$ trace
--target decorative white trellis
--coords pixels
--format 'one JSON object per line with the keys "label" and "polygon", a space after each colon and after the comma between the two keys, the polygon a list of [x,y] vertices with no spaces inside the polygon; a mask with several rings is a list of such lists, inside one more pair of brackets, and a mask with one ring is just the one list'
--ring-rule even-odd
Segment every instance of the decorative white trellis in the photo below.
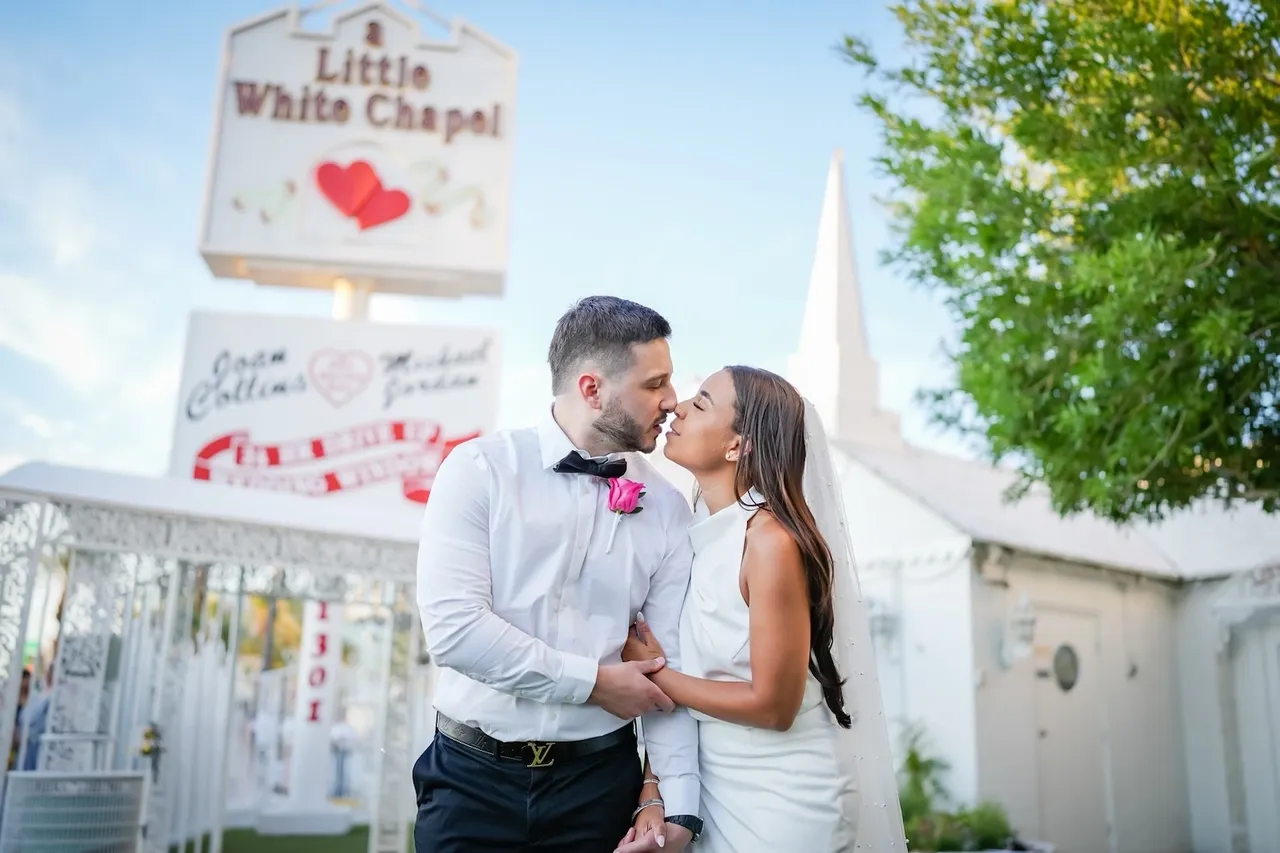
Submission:
{"label": "decorative white trellis", "polygon": [[[141,833],[143,850],[166,851],[172,839],[211,834],[210,850],[219,853],[226,810],[226,772],[233,739],[234,659],[244,595],[263,595],[373,604],[386,616],[385,696],[376,714],[376,744],[368,751],[374,783],[367,799],[371,853],[403,853],[409,819],[412,751],[410,685],[421,634],[412,600],[415,548],[412,519],[331,510],[315,499],[176,480],[143,478],[34,463],[0,477],[0,743],[11,743],[24,646],[31,624],[38,565],[66,561],[68,574],[45,732],[39,743],[38,772],[91,775],[125,771],[146,771]],[[211,731],[209,738],[191,737],[191,732]]]}

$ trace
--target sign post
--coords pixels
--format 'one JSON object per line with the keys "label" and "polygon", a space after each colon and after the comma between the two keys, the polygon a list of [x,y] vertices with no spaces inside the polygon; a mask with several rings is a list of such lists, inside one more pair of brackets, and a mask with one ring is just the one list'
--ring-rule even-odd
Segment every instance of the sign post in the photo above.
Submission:
{"label": "sign post", "polygon": [[[289,800],[292,811],[303,814],[333,810],[328,808],[328,781],[330,748],[337,700],[336,681],[342,662],[342,644],[343,607],[340,602],[308,600],[303,603],[302,626],[302,642],[299,652],[297,690],[295,700],[292,749],[290,755]],[[367,321],[371,287],[354,285],[345,277],[334,280],[334,319],[340,321]]]}

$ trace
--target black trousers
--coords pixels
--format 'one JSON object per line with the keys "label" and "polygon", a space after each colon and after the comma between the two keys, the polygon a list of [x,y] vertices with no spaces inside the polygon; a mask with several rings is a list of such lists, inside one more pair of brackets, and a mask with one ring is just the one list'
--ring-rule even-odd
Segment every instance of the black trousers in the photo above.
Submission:
{"label": "black trousers", "polygon": [[414,832],[415,853],[468,853],[472,851],[587,853],[611,853],[629,828],[642,784],[642,769],[634,740],[592,754],[574,759],[558,759],[550,767],[532,768],[518,762],[502,760],[438,734],[414,765],[413,774],[418,810]]}

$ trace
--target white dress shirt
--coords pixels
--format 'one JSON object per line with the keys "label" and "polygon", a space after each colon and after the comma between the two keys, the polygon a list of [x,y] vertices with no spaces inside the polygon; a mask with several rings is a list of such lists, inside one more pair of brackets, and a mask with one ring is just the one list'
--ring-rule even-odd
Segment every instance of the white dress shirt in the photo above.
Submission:
{"label": "white dress shirt", "polygon": [[[587,700],[594,687],[598,665],[617,663],[629,628],[641,611],[664,648],[668,666],[679,668],[679,624],[693,557],[687,528],[692,514],[686,502],[641,454],[620,454],[628,463],[626,478],[644,483],[643,512],[618,516],[611,550],[608,545],[615,516],[607,506],[608,482],[590,475],[554,472],[553,466],[575,448],[548,411],[537,427],[497,432],[467,442],[454,449],[438,470],[423,518],[417,570],[417,598],[429,652],[441,669],[434,702],[437,711],[503,741],[584,739],[612,732],[628,723]],[[699,793],[697,723],[683,707],[671,713],[655,712],[641,717],[645,748],[670,815],[698,815]]]}

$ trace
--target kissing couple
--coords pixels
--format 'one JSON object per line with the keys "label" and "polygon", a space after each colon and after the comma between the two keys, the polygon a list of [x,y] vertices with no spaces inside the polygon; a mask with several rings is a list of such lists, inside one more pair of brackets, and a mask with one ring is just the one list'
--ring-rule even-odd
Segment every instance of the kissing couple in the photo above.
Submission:
{"label": "kissing couple", "polygon": [[[681,851],[692,842],[708,853],[906,851],[893,764],[867,621],[826,436],[813,407],[787,381],[763,369],[731,366],[710,376],[691,400],[676,401],[667,321],[651,308],[603,295],[579,301],[559,320],[548,350],[555,399],[536,426],[487,434],[456,447],[439,468],[421,526],[417,596],[428,649],[441,670],[435,694],[436,735],[412,768],[417,802],[415,853]],[[669,420],[665,455],[697,478],[694,508],[646,459]]]}

